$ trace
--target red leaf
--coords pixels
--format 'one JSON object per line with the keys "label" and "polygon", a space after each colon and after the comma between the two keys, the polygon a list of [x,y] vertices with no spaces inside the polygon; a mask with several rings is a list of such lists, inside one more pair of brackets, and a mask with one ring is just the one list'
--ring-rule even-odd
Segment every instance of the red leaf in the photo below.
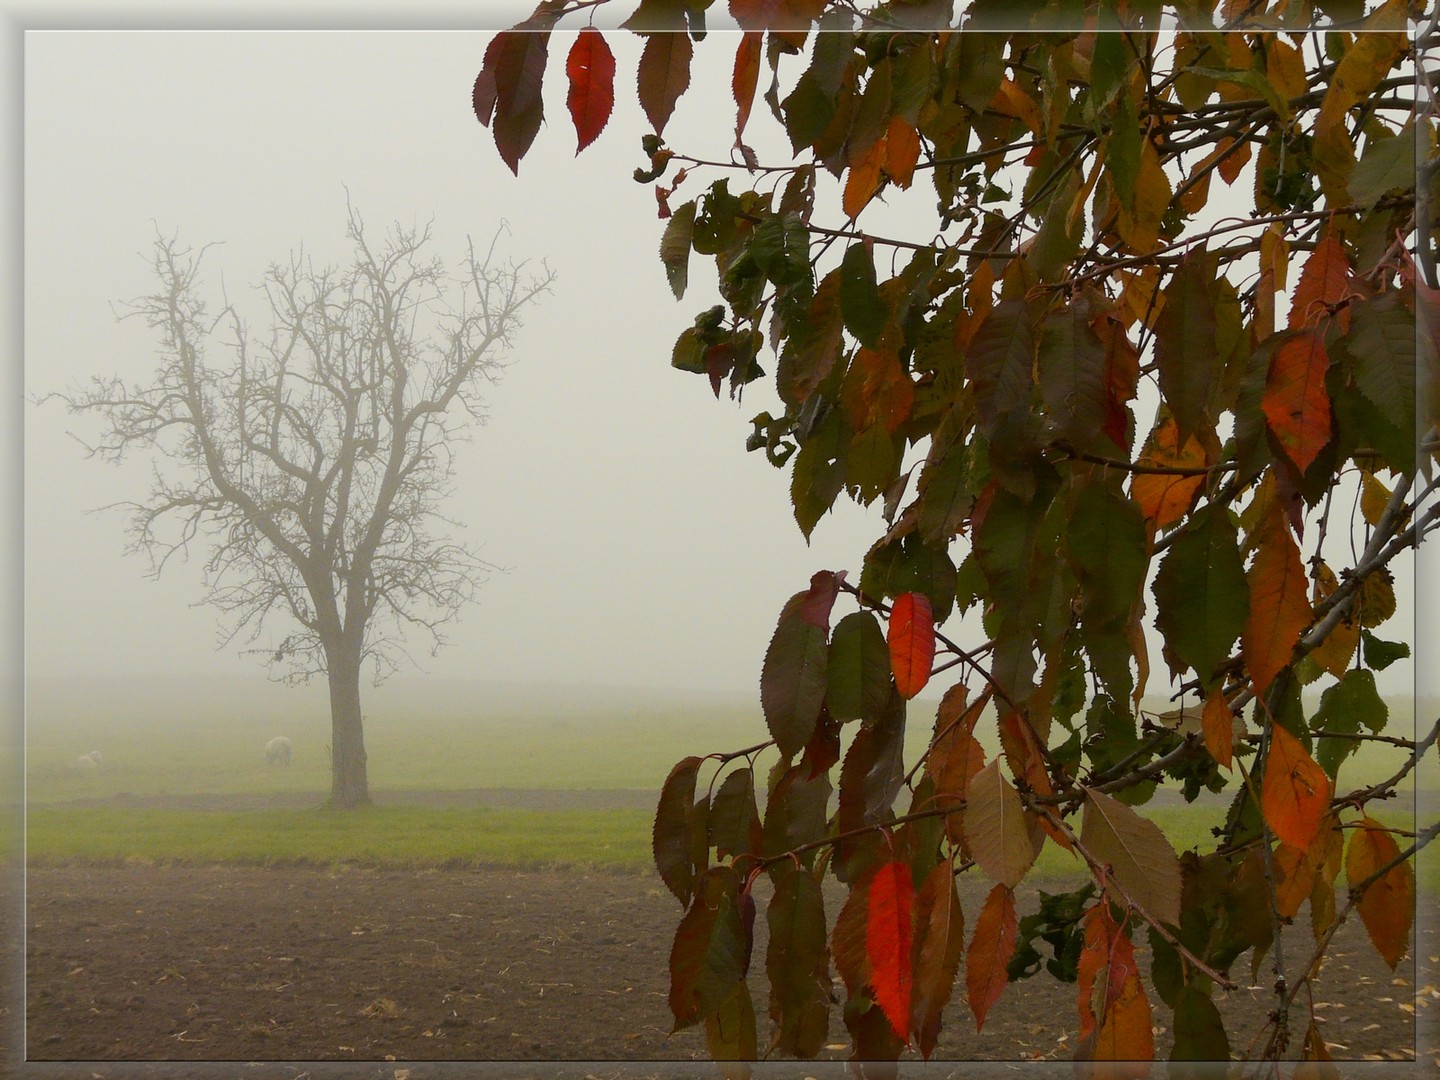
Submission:
{"label": "red leaf", "polygon": [[1274,350],[1261,405],[1271,431],[1300,474],[1307,470],[1331,438],[1331,406],[1324,382],[1329,360],[1320,331],[1313,330],[1296,336],[1286,336]]}
{"label": "red leaf", "polygon": [[1313,615],[1307,596],[1307,580],[1298,549],[1282,519],[1283,510],[1277,502],[1259,531],[1257,554],[1246,576],[1250,592],[1250,610],[1241,637],[1242,653],[1257,694],[1263,694],[1275,676],[1288,665],[1295,643]]}
{"label": "red leaf", "polygon": [[1292,296],[1288,324],[1291,329],[1314,327],[1334,309],[1342,334],[1348,329],[1349,313],[1347,308],[1340,306],[1350,292],[1350,274],[1348,257],[1339,239],[1332,233],[1319,243],[1304,265]]}
{"label": "red leaf", "polygon": [[898,1036],[908,1042],[908,1037],[912,976],[913,907],[914,893],[910,869],[907,862],[895,861],[880,867],[871,882],[867,915],[866,952],[870,963],[872,988],[877,1002]]}
{"label": "red leaf", "polygon": [[1261,808],[1266,823],[1281,842],[1301,850],[1307,849],[1317,836],[1329,808],[1332,794],[1330,778],[1291,733],[1277,724],[1271,727],[1269,752],[1262,781]]}
{"label": "red leaf", "polygon": [[737,50],[732,81],[732,92],[737,106],[736,139],[739,140],[749,119],[758,82],[763,33],[757,32],[748,32],[743,35]]}
{"label": "red leaf", "polygon": [[1008,984],[1008,965],[1015,948],[1018,925],[1013,890],[998,883],[991,891],[977,919],[967,956],[967,999],[976,1020],[977,1032],[982,1028],[987,1014]]}
{"label": "red leaf", "polygon": [[[1164,529],[1183,518],[1193,504],[1206,479],[1205,474],[1183,475],[1160,473],[1136,473],[1131,479],[1131,493],[1154,530]],[[1159,467],[1205,468],[1211,463],[1202,439],[1197,435],[1188,435],[1182,447],[1178,439],[1178,428],[1172,416],[1166,413],[1148,438],[1139,461],[1141,465]]]}
{"label": "red leaf", "polygon": [[932,610],[929,599],[923,594],[911,592],[903,594],[896,598],[890,617],[887,636],[892,666],[899,692],[906,699],[913,698],[928,682],[935,653],[935,639]]}
{"label": "red leaf", "polygon": [[656,134],[660,135],[673,111],[675,103],[688,87],[690,80],[690,67],[693,49],[689,36],[683,33],[656,33],[649,36],[639,61],[638,76],[638,93],[641,105]]}
{"label": "red leaf", "polygon": [[652,853],[656,867],[665,884],[684,906],[690,903],[697,869],[692,858],[691,839],[694,793],[696,778],[702,759],[694,755],[683,759],[673,767],[663,786],[652,828]]}
{"label": "red leaf", "polygon": [[487,48],[484,65],[474,91],[474,104],[482,122],[489,98],[487,72],[494,83],[495,90],[492,128],[496,144],[503,160],[518,176],[518,164],[533,142],[543,120],[542,81],[548,54],[549,29],[536,28],[508,30],[496,35]]}
{"label": "red leaf", "polygon": [[615,59],[601,33],[593,27],[587,26],[580,31],[568,55],[566,68],[569,81],[568,107],[577,132],[578,141],[577,154],[595,140],[604,128],[612,112],[614,100]]}

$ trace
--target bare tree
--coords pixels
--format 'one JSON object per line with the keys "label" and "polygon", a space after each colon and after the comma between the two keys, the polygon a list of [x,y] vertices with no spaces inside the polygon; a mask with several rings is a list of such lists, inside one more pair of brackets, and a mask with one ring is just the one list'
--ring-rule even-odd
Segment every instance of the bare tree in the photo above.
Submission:
{"label": "bare tree", "polygon": [[453,446],[486,414],[482,390],[501,373],[524,309],[549,287],[554,275],[496,262],[494,241],[482,259],[471,245],[463,276],[453,277],[425,251],[431,230],[394,227],[379,248],[370,244],[353,208],[347,222],[354,258],[346,269],[318,268],[302,253],[269,268],[258,288],[273,317],[263,342],[230,305],[209,317],[198,286],[203,250],[192,251],[161,235],[152,247],[157,290],[127,305],[126,317],[139,317],[158,334],[160,367],[144,385],[102,378],[61,397],[73,412],[99,414],[104,432],[87,453],[115,463],[142,449],[158,458],[147,498],[115,505],[129,512],[131,549],[146,554],[157,577],[171,558],[203,544],[205,600],[223,612],[221,646],[241,637],[254,644],[266,619],[278,613],[291,627],[277,646],[258,651],[287,682],[327,676],[332,718],[332,806],[353,807],[369,802],[360,695],[361,672],[370,668],[377,683],[406,659],[406,632],[419,632],[434,653],[444,641],[439,629],[471,601],[490,567],[454,535],[456,524],[439,513],[454,476]]}

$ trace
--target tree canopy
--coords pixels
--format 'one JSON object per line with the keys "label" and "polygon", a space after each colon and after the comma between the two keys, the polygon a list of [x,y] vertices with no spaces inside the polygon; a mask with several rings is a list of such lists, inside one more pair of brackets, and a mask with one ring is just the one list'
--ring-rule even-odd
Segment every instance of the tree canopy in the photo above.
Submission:
{"label": "tree canopy", "polygon": [[[828,1038],[832,965],[844,984],[841,1013],[858,1061],[932,1053],[946,1006],[959,993],[979,1028],[1010,985],[1039,971],[1077,984],[1076,1051],[1083,1060],[1152,1058],[1156,1023],[1171,1029],[1171,1058],[1329,1056],[1308,993],[1337,926],[1355,913],[1392,968],[1409,947],[1414,855],[1438,827],[1390,828],[1375,817],[1438,734],[1393,729],[1374,674],[1410,656],[1409,633],[1395,629],[1395,565],[1433,524],[1437,438],[1436,93],[1419,57],[1436,42],[1435,18],[1403,0],[1227,0],[1226,4],[918,2],[640,0],[619,25],[644,39],[632,83],[651,127],[636,180],[655,187],[661,265],[677,300],[692,292],[695,263],[713,265],[720,299],[680,329],[669,363],[753,410],[747,447],[788,471],[795,522],[807,538],[841,496],[876,509],[876,540],[852,572],[820,570],[783,605],[760,673],[765,742],[683,759],[665,780],[653,829],[657,870],[684,909],[670,956],[675,1027],[703,1024],[716,1059],[817,1055]],[[549,45],[569,27],[565,99],[581,151],[600,135],[616,101],[617,64],[596,16],[607,0],[550,0],[489,43],[474,89],[474,110],[515,172],[542,126]],[[731,132],[667,129],[699,47],[733,50]],[[1178,853],[1141,808],[1159,786],[1227,794],[1212,843]],[[1264,1037],[1248,1049],[1230,1045],[1213,997],[1236,987],[1233,965],[1273,972]],[[1015,894],[1045,844],[1068,851],[1088,882],[1022,916]],[[769,877],[769,1040],[759,1037],[748,972],[759,880]],[[1401,749],[1396,774],[1376,784],[1347,784],[1346,760],[1370,739]],[[905,760],[907,709],[932,684],[944,691],[925,752]],[[965,872],[993,883],[967,939],[954,879]],[[785,137],[778,158],[762,157],[746,139],[768,121]],[[831,873],[849,889],[840,911],[827,913],[819,882]],[[887,213],[907,200],[932,208],[908,220]],[[1135,949],[1151,953],[1148,986]],[[1308,903],[1309,929],[1290,925]]]}

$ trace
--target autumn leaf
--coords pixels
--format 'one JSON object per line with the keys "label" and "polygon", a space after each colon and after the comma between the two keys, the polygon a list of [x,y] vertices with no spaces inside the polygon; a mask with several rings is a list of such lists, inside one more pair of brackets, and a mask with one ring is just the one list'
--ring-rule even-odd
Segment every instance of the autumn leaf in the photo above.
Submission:
{"label": "autumn leaf", "polygon": [[769,933],[765,967],[771,987],[769,1012],[777,1027],[771,1049],[808,1059],[819,1053],[827,1036],[830,999],[829,957],[823,896],[816,876],[786,860],[770,870],[776,888],[767,913]]}
{"label": "autumn leaf", "polygon": [[694,755],[683,759],[673,767],[663,785],[652,829],[652,851],[655,864],[662,880],[683,905],[689,905],[696,871],[692,858],[690,821],[697,773],[702,760]]}
{"label": "autumn leaf", "polygon": [[740,140],[750,115],[758,80],[763,33],[759,32],[748,32],[743,34],[736,53],[732,81],[732,92],[737,106],[736,139]]}
{"label": "autumn leaf", "polygon": [[[925,766],[935,785],[935,806],[941,809],[959,810],[968,796],[970,781],[985,765],[985,751],[972,732],[975,723],[988,700],[985,695],[967,709],[964,704],[964,686],[960,685],[945,696],[937,715],[935,736]],[[948,813],[945,819],[946,833],[958,843],[963,836],[961,813]]]}
{"label": "autumn leaf", "polygon": [[828,656],[826,702],[832,719],[842,723],[852,720],[877,718],[889,700],[891,669],[887,644],[872,613],[857,610],[845,616],[835,627]]}
{"label": "autumn leaf", "polygon": [[1200,249],[1188,253],[1163,292],[1166,303],[1155,324],[1155,354],[1161,391],[1177,426],[1177,435],[1186,439],[1198,431],[1206,419],[1215,386],[1223,371],[1225,357],[1221,354],[1219,328],[1220,292],[1216,279],[1215,254]]}
{"label": "autumn leaf", "polygon": [[1034,862],[1037,852],[1025,819],[1023,805],[1015,789],[1001,773],[998,758],[970,778],[963,828],[970,852],[978,865],[995,881],[1012,888],[1022,880]]}
{"label": "autumn leaf", "polygon": [[997,884],[990,892],[977,918],[966,958],[967,1001],[975,1017],[977,1032],[982,1029],[988,1012],[1000,997],[1009,981],[1007,968],[1015,950],[1018,926],[1013,890],[1003,884]]}
{"label": "autumn leaf", "polygon": [[951,997],[955,980],[964,949],[964,917],[955,883],[954,866],[947,860],[941,860],[925,879],[916,902],[916,934],[911,1026],[922,1056],[928,1060],[938,1041],[942,1014]]}
{"label": "autumn leaf", "polygon": [[892,668],[899,693],[906,699],[913,698],[928,682],[935,653],[935,636],[930,600],[922,593],[908,592],[896,597],[889,619],[887,638]]}
{"label": "autumn leaf", "polygon": [[858,217],[880,186],[882,169],[886,159],[885,139],[875,141],[850,167],[843,190],[842,207],[847,217],[853,219]]}
{"label": "autumn leaf", "polygon": [[1317,326],[1335,310],[1342,333],[1348,328],[1349,312],[1341,306],[1351,293],[1349,259],[1342,243],[1333,232],[1319,242],[1304,264],[1292,296],[1288,322],[1289,328],[1298,330]]}
{"label": "autumn leaf", "polygon": [[[517,176],[519,162],[531,146],[543,120],[542,82],[548,54],[549,32],[547,22],[545,30],[519,28],[498,33],[487,48],[481,76],[476,85],[474,101],[480,121],[491,126],[497,148],[506,163]],[[493,119],[487,113],[493,104]],[[487,91],[493,86],[493,98]]]}
{"label": "autumn leaf", "polygon": [[1160,828],[1117,800],[1094,790],[1087,790],[1080,842],[1096,859],[1109,866],[1109,872],[1135,903],[1153,918],[1178,926],[1180,921],[1181,873],[1178,857]]}
{"label": "autumn leaf", "polygon": [[1246,577],[1250,593],[1250,609],[1241,638],[1243,656],[1256,693],[1263,694],[1277,674],[1289,664],[1293,649],[1301,633],[1311,621],[1312,613],[1307,596],[1307,580],[1298,549],[1283,520],[1283,511],[1278,503],[1270,510],[1257,535],[1258,550]]}
{"label": "autumn leaf", "polygon": [[1163,635],[1173,670],[1176,661],[1193,669],[1207,685],[1218,667],[1228,658],[1231,645],[1246,624],[1251,602],[1235,529],[1224,508],[1211,505],[1195,513],[1163,559],[1152,588],[1157,602],[1156,625]]}
{"label": "autumn leaf", "polygon": [[592,26],[581,28],[568,55],[566,68],[569,81],[567,104],[578,136],[577,155],[595,140],[604,128],[612,112],[614,99],[615,60],[602,34]]}
{"label": "autumn leaf", "polygon": [[867,913],[866,950],[871,972],[870,981],[876,1000],[897,1035],[908,1042],[912,981],[912,956],[914,891],[909,864],[898,860],[882,865],[870,881]]}
{"label": "autumn leaf", "polygon": [[[1386,963],[1393,969],[1407,952],[1415,902],[1415,873],[1408,862],[1399,862],[1387,870],[1366,888],[1357,905],[1362,921],[1371,940]],[[1401,852],[1394,839],[1380,823],[1365,815],[1351,834],[1345,858],[1346,877],[1352,890],[1398,858]]]}
{"label": "autumn leaf", "polygon": [[793,595],[783,609],[765,656],[761,681],[761,703],[768,725],[782,753],[797,754],[808,742],[823,702],[827,686],[828,620],[838,587],[835,575],[822,571],[813,576],[810,590]]}
{"label": "autumn leaf", "polygon": [[911,186],[921,147],[918,130],[901,116],[891,117],[884,141],[885,149],[882,165],[885,173],[898,188],[906,189]]}
{"label": "autumn leaf", "polygon": [[1332,796],[1332,786],[1329,778],[1294,735],[1278,724],[1270,727],[1270,747],[1265,766],[1261,792],[1261,809],[1268,827],[1280,841],[1298,849],[1307,849],[1319,833]]}
{"label": "autumn leaf", "polygon": [[707,871],[698,884],[694,900],[677,928],[670,956],[671,987],[669,1003],[676,1022],[671,1032],[683,1029],[711,1016],[730,996],[743,978],[750,948],[750,936],[741,914],[738,877],[731,867],[716,867]]}
{"label": "autumn leaf", "polygon": [[1282,335],[1273,352],[1266,386],[1261,403],[1270,430],[1299,473],[1304,474],[1331,438],[1331,406],[1325,383],[1329,361],[1322,335],[1314,330],[1306,333]]}
{"label": "autumn leaf", "polygon": [[[1076,1060],[1103,1062],[1148,1062],[1154,1055],[1150,1009],[1143,990],[1132,943],[1121,925],[1115,923],[1105,902],[1092,907],[1085,915],[1083,948],[1077,965],[1078,1008],[1080,1019]],[[1099,1065],[1086,1071],[1086,1076],[1129,1077],[1144,1075],[1147,1067]]]}
{"label": "autumn leaf", "polygon": [[1202,733],[1207,748],[1218,764],[1228,769],[1232,768],[1232,760],[1234,737],[1234,718],[1224,691],[1217,687],[1206,699],[1202,714]]}
{"label": "autumn leaf", "polygon": [[689,36],[684,33],[651,33],[648,37],[640,58],[637,78],[640,103],[656,134],[661,135],[678,99],[689,86],[693,47]]}
{"label": "autumn leaf", "polygon": [[1153,530],[1163,530],[1183,518],[1193,505],[1206,480],[1206,473],[1199,472],[1213,463],[1199,435],[1189,435],[1181,446],[1178,436],[1178,427],[1172,415],[1167,412],[1149,436],[1138,462],[1142,467],[1198,470],[1194,475],[1137,472],[1131,478],[1131,493]]}

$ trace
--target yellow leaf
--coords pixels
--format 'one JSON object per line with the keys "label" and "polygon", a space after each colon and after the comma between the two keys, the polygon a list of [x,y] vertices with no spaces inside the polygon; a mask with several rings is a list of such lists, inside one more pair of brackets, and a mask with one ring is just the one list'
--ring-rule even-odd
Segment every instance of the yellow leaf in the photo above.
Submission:
{"label": "yellow leaf", "polygon": [[1138,254],[1152,254],[1159,245],[1160,226],[1173,194],[1171,183],[1160,163],[1158,152],[1150,139],[1146,138],[1142,140],[1132,205],[1121,203],[1117,217],[1117,227],[1122,239],[1131,252]]}
{"label": "yellow leaf", "polygon": [[1360,504],[1362,513],[1367,523],[1373,527],[1377,526],[1392,496],[1392,492],[1371,473],[1365,472],[1362,478],[1362,487]]}
{"label": "yellow leaf", "polygon": [[1331,77],[1315,123],[1313,151],[1317,174],[1329,206],[1336,208],[1349,204],[1348,180],[1355,162],[1354,146],[1346,125],[1347,113],[1372,92],[1404,52],[1407,41],[1408,0],[1389,0],[1368,17]]}
{"label": "yellow leaf", "polygon": [[1382,624],[1395,614],[1396,604],[1392,577],[1387,569],[1380,568],[1367,576],[1361,585],[1355,611],[1358,615],[1358,620],[1363,627],[1372,629]]}

